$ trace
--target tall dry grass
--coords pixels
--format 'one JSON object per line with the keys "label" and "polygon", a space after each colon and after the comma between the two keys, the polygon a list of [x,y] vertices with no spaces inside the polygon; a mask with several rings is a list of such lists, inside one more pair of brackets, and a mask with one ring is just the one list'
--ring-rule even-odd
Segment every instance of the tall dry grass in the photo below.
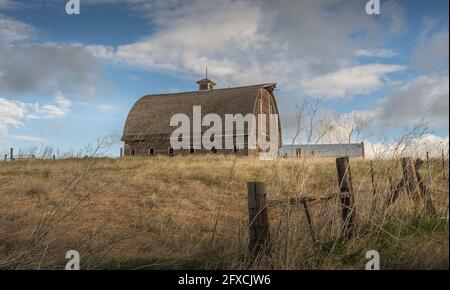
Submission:
{"label": "tall dry grass", "polygon": [[292,206],[270,208],[272,255],[251,261],[248,256],[248,222],[246,181],[265,181],[269,199],[280,199],[298,196],[322,196],[337,192],[338,188],[334,159],[281,159],[271,162],[245,157],[207,155],[199,156],[109,159],[97,158],[0,162],[0,269],[63,269],[66,262],[65,253],[69,250],[78,250],[81,256],[81,267],[85,269],[328,269],[364,269],[366,251],[374,250],[380,251],[382,268],[399,269],[448,269],[448,226],[445,219],[448,207],[448,179],[439,159],[431,160],[431,174],[424,165],[421,172],[431,187],[431,195],[438,214],[435,218],[424,215],[404,193],[393,206],[385,209],[381,206],[391,189],[402,177],[401,166],[397,160],[374,160],[376,195],[373,194],[369,160],[351,159],[351,167],[356,198],[357,220],[357,234],[352,240],[341,239],[340,232],[342,225],[337,200],[311,204],[312,219],[317,242],[313,241],[303,209]]}

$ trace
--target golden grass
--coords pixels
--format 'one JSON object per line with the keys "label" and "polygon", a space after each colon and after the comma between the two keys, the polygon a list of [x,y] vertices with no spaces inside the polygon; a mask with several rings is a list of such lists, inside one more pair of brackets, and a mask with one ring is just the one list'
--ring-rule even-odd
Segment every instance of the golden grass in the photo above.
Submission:
{"label": "golden grass", "polygon": [[[358,225],[356,237],[348,241],[339,237],[341,223],[338,204],[334,200],[311,205],[314,228],[318,237],[318,244],[313,244],[303,210],[291,206],[269,209],[273,255],[250,262],[248,255],[248,223],[246,181],[265,181],[269,200],[302,195],[320,196],[338,192],[334,159],[282,159],[272,162],[244,157],[201,156],[107,159],[79,159],[0,162],[0,269],[63,269],[66,261],[65,252],[72,249],[80,252],[82,269],[148,268],[152,269],[364,269],[366,250],[380,251],[382,268],[405,269],[448,269],[448,227],[444,218],[448,204],[448,187],[439,160],[432,160],[432,197],[438,213],[438,217],[425,217],[404,194],[395,205],[384,211],[380,207],[391,187],[401,179],[400,162],[392,160],[374,160],[377,193],[375,199],[372,193],[369,161],[352,158],[351,163],[356,200]],[[422,174],[427,181],[428,173],[423,165]]]}

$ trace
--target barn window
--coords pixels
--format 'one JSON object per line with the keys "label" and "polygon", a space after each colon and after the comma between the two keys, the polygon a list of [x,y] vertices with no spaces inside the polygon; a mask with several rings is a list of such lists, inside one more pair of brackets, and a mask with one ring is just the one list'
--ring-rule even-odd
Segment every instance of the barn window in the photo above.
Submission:
{"label": "barn window", "polygon": [[130,154],[131,156],[135,156],[136,154],[136,149],[130,149]]}
{"label": "barn window", "polygon": [[150,147],[149,150],[148,154],[151,155],[155,155],[156,153],[156,151],[154,147]]}
{"label": "barn window", "polygon": [[173,156],[174,154],[174,149],[171,147],[169,147],[168,150],[168,155]]}

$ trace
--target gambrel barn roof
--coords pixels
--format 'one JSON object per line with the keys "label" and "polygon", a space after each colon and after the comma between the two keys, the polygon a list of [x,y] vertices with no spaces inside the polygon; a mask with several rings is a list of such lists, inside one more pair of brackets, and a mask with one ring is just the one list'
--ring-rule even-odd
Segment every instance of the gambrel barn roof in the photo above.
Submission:
{"label": "gambrel barn roof", "polygon": [[[245,115],[255,112],[256,102],[261,90],[267,90],[272,94],[277,83],[269,83],[256,85],[233,88],[206,90],[170,94],[148,95],[143,97],[137,101],[129,112],[123,132],[122,141],[128,141],[147,140],[153,138],[163,137],[169,135],[173,132],[174,127],[170,127],[170,121],[173,115],[181,113],[187,115],[192,121],[192,114],[193,106],[201,106],[202,116],[211,113],[219,114],[221,116],[228,114],[239,114]],[[278,108],[274,109],[278,112]]]}

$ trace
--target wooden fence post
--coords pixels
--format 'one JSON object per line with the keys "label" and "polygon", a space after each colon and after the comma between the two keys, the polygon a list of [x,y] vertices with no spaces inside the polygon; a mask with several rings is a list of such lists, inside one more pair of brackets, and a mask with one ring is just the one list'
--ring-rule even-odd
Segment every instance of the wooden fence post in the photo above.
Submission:
{"label": "wooden fence post", "polygon": [[445,158],[444,149],[443,148],[441,152],[442,166],[444,170],[445,168]]}
{"label": "wooden fence post", "polygon": [[341,211],[341,215],[344,223],[343,226],[343,231],[344,235],[348,238],[354,235],[355,229],[355,224],[356,214],[355,210],[354,197],[349,159],[348,157],[342,157],[336,159],[336,163],[338,179],[341,195],[340,194]]}
{"label": "wooden fence post", "polygon": [[422,177],[418,171],[423,163],[423,161],[419,159],[415,162],[411,158],[402,158],[402,166],[404,178],[404,183],[406,184],[406,188],[417,206],[421,199],[424,204],[425,209],[428,214],[433,215],[436,213],[435,208],[434,208],[429,190],[426,186],[425,182]]}
{"label": "wooden fence post", "polygon": [[389,176],[390,190],[390,192],[385,201],[384,204],[383,210],[393,203],[398,199],[399,195],[403,190],[405,186],[405,184],[403,178],[399,184],[398,182],[398,185],[394,187],[393,185],[392,178],[393,177]]}
{"label": "wooden fence post", "polygon": [[261,253],[266,254],[270,254],[270,240],[269,225],[267,204],[264,183],[260,182],[247,182],[248,196],[249,227],[250,238],[249,249],[253,258],[257,257]]}
{"label": "wooden fence post", "polygon": [[13,152],[13,148],[10,148],[10,160],[14,160]]}
{"label": "wooden fence post", "polygon": [[377,192],[376,191],[375,176],[373,167],[373,163],[374,162],[370,161],[370,168],[371,176],[372,190],[372,194],[375,196]]}
{"label": "wooden fence post", "polygon": [[429,152],[427,150],[426,154],[426,158],[428,174],[429,183],[428,187],[429,185],[429,190],[432,191],[432,182],[433,184],[432,176],[432,172],[431,168]]}
{"label": "wooden fence post", "polygon": [[4,155],[4,159],[6,162],[7,158],[7,154]]}
{"label": "wooden fence post", "polygon": [[445,164],[445,158],[444,149],[442,149],[441,157],[442,161],[443,176],[445,180],[446,179]]}
{"label": "wooden fence post", "polygon": [[55,160],[56,160],[56,156],[57,155],[53,154],[52,159]]}
{"label": "wooden fence post", "polygon": [[120,151],[120,158],[124,157],[123,156],[123,149],[121,146]]}
{"label": "wooden fence post", "polygon": [[361,142],[361,155],[364,160],[366,158],[365,149],[365,143],[363,142]]}
{"label": "wooden fence post", "polygon": [[426,183],[418,171],[425,161],[418,159],[414,162],[412,158],[407,157],[401,159],[402,168],[403,174],[403,178],[396,187],[392,190],[385,203],[385,207],[386,207],[395,202],[400,194],[405,188],[417,206],[418,206],[421,200],[424,204],[425,209],[428,214],[432,215],[437,214],[433,205],[430,192],[426,185]]}
{"label": "wooden fence post", "polygon": [[419,197],[421,196],[420,191],[420,187],[418,177],[417,179],[416,168],[414,162],[411,157],[407,157],[401,159],[402,168],[404,180],[406,184],[406,188],[408,192],[408,193],[411,197],[416,203],[416,205],[419,201]]}
{"label": "wooden fence post", "polygon": [[314,245],[317,245],[317,238],[314,230],[314,226],[313,224],[311,215],[308,204],[306,201],[303,201],[301,202],[304,208],[305,212],[305,213],[309,227],[311,236],[313,241]]}

